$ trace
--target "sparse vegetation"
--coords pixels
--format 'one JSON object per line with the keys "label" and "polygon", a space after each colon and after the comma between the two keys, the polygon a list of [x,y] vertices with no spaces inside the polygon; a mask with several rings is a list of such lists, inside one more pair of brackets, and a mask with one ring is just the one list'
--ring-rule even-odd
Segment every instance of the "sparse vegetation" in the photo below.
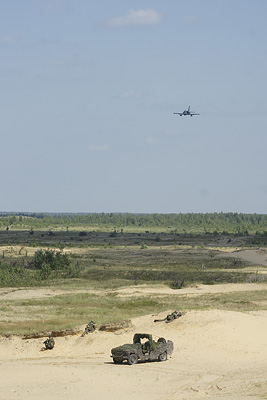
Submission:
{"label": "sparse vegetation", "polygon": [[[178,216],[171,225],[169,217],[156,214],[152,217],[144,216],[115,215],[99,215],[85,216],[54,216],[1,216],[2,230],[0,230],[0,287],[10,288],[29,287],[49,287],[79,290],[89,290],[116,289],[124,286],[145,284],[167,286],[174,289],[172,296],[155,296],[147,298],[124,299],[116,296],[114,292],[104,296],[98,291],[93,297],[85,293],[54,297],[49,304],[49,299],[18,302],[6,302],[0,300],[0,306],[3,311],[0,323],[0,332],[33,331],[40,329],[71,327],[88,322],[88,318],[97,320],[102,323],[130,318],[137,315],[173,308],[182,303],[184,308],[199,308],[199,301],[183,297],[179,289],[202,283],[209,284],[245,282],[254,283],[267,282],[267,277],[236,257],[225,257],[222,250],[226,248],[234,250],[253,247],[255,242],[263,247],[267,236],[264,232],[252,235],[246,230],[246,235],[240,234],[241,228],[237,229],[240,233],[221,232],[219,222],[227,219],[226,215],[213,215],[217,225],[211,232],[195,233],[200,227],[200,221],[208,221],[207,216],[199,215]],[[250,310],[267,307],[265,301],[257,300],[260,292],[256,292],[253,301],[244,294],[234,300],[227,296],[219,297],[201,296],[201,307],[207,308],[212,307],[223,308],[226,304],[234,309]],[[88,224],[80,222],[87,219],[91,222],[99,221],[100,216],[105,224],[95,230],[88,230]],[[229,218],[236,222],[241,217],[241,224],[248,218],[235,215]],[[180,228],[186,230],[183,234],[178,228],[173,229],[177,221],[184,221]],[[265,219],[262,215],[258,220],[258,227],[264,227]],[[22,317],[22,322],[13,323],[13,316],[16,320],[17,311]],[[119,230],[119,221],[126,221],[127,225]],[[47,224],[45,230],[39,230],[37,224]],[[27,222],[31,225],[25,230],[21,229]],[[254,216],[250,221],[252,225],[258,218]],[[154,221],[154,226],[149,225],[147,221]],[[135,227],[135,233],[130,229],[130,225]],[[20,229],[14,229],[19,223]],[[108,229],[108,221],[112,223]],[[75,221],[77,227],[72,226]]]}
{"label": "sparse vegetation", "polygon": [[[97,321],[98,324],[106,323],[111,321],[116,322],[132,318],[137,316],[156,313],[167,310],[181,308],[185,311],[194,310],[203,310],[214,309],[229,310],[245,312],[261,310],[267,310],[266,291],[260,290],[252,292],[242,292],[219,294],[204,294],[197,297],[180,294],[182,292],[176,291],[171,295],[164,295],[158,294],[147,296],[122,297],[118,296],[116,292],[106,293],[104,297],[102,292],[92,294],[84,293],[61,295],[49,298],[25,300],[9,300],[1,301],[1,313],[0,334],[5,334],[14,333],[18,334],[41,331],[43,330],[73,328],[88,323],[89,320]],[[65,290],[70,289],[65,286]]]}

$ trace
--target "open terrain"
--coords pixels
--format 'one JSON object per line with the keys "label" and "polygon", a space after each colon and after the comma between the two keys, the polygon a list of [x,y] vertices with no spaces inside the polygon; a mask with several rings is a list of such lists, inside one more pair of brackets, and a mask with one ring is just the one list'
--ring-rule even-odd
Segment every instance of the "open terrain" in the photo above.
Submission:
{"label": "open terrain", "polygon": [[[265,247],[246,247],[242,245],[242,238],[230,238],[224,237],[154,234],[126,234],[94,233],[82,235],[77,232],[60,233],[34,232],[35,242],[29,244],[29,233],[7,232],[0,234],[3,271],[13,270],[17,280],[25,267],[30,275],[34,273],[31,262],[37,249],[57,249],[69,255],[72,264],[79,268],[79,277],[63,279],[61,275],[51,275],[48,280],[35,280],[29,285],[2,285],[0,295],[0,400],[33,400],[40,398],[45,400],[94,399],[116,399],[121,397],[156,400],[205,399],[235,400],[240,399],[267,399],[266,367],[267,353],[267,284],[266,280],[267,252]],[[151,333],[158,337],[164,337],[174,342],[174,354],[165,362],[140,363],[132,366],[113,364],[110,354],[111,348],[131,341],[135,332]],[[168,324],[161,322],[155,323],[153,319],[161,319],[174,310],[186,311],[184,316]],[[43,342],[51,331],[55,337],[55,346],[53,350],[44,350]],[[94,319],[97,327],[96,331],[81,337],[86,324]],[[111,331],[99,329],[109,322],[114,322],[118,329]],[[129,320],[122,329],[121,321]]]}
{"label": "open terrain", "polygon": [[[0,396],[1,400],[25,399],[32,400],[39,398],[54,400],[79,398],[83,400],[89,397],[96,399],[116,399],[127,394],[127,398],[134,399],[170,400],[175,399],[267,399],[266,365],[267,355],[267,314],[266,299],[262,310],[244,312],[227,310],[191,310],[180,318],[168,324],[161,322],[155,323],[154,318],[164,318],[168,311],[132,318],[130,327],[111,332],[97,330],[82,337],[78,334],[55,338],[56,343],[53,350],[44,350],[44,337],[33,339],[24,339],[19,336],[0,337],[0,371],[1,375]],[[147,332],[173,340],[175,348],[172,357],[165,362],[141,363],[133,366],[113,364],[110,354],[111,348],[124,343],[130,343],[135,332]],[[266,291],[267,284],[238,284],[227,285],[203,286],[181,289],[181,300],[179,306],[183,308],[182,299],[187,296],[201,299],[202,294],[228,294],[233,292],[252,293]],[[15,299],[17,296],[26,298],[59,295],[59,293],[42,289],[34,290],[2,292],[1,296]],[[127,287],[116,292],[118,296],[126,296],[128,300],[137,295],[146,297],[155,294],[155,287]],[[157,295],[171,295],[172,288],[157,289]],[[86,326],[80,326],[81,332]]]}

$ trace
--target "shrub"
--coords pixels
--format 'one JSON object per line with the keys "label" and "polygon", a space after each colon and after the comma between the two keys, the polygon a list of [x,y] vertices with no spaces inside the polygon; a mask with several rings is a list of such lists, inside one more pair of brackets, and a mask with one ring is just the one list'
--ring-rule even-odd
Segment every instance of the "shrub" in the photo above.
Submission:
{"label": "shrub", "polygon": [[70,260],[68,256],[68,255],[58,251],[52,250],[47,250],[43,251],[42,249],[36,251],[34,256],[33,263],[34,269],[44,271],[44,275],[46,275],[49,271],[53,271],[62,270],[70,265]]}
{"label": "shrub", "polygon": [[140,249],[146,249],[149,247],[143,242],[140,247]]}

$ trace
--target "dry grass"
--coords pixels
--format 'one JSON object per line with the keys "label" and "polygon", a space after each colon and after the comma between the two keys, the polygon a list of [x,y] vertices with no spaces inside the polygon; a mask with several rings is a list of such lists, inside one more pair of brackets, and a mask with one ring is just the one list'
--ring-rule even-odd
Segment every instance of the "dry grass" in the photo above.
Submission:
{"label": "dry grass", "polygon": [[[26,267],[37,249],[46,247],[59,248],[60,243],[65,246],[63,251],[69,253],[73,265],[80,269],[80,278],[64,280],[56,278],[47,282],[40,282],[43,288],[54,289],[58,288],[73,292],[46,298],[17,300],[7,300],[0,297],[0,334],[15,333],[19,334],[49,330],[72,328],[86,324],[92,319],[100,324],[125,320],[138,316],[173,309],[208,309],[213,308],[235,310],[247,312],[255,310],[266,309],[266,291],[214,294],[200,294],[193,296],[184,295],[178,289],[170,295],[159,294],[131,297],[121,297],[115,291],[122,287],[136,284],[137,289],[142,282],[151,285],[171,286],[182,281],[185,287],[202,282],[213,284],[221,282],[246,282],[253,271],[250,265],[234,258],[222,257],[222,252],[236,249],[232,242],[232,247],[222,248],[217,240],[206,235],[193,237],[162,233],[126,233],[111,237],[109,232],[90,232],[83,236],[74,230],[70,232],[58,231],[52,235],[47,232],[34,232],[33,236],[26,232],[2,232],[0,252],[2,264],[22,263]],[[29,240],[35,241],[35,245],[29,245]],[[146,247],[142,249],[142,243],[146,243]],[[200,245],[206,240],[204,248]],[[11,240],[12,244],[6,241]]]}
{"label": "dry grass", "polygon": [[259,290],[250,292],[238,292],[211,294],[185,295],[178,291],[174,291],[172,295],[160,294],[149,294],[141,296],[128,296],[122,297],[115,291],[111,291],[104,294],[103,292],[87,293],[77,293],[66,295],[61,295],[48,298],[23,300],[0,300],[0,334],[23,334],[48,330],[64,329],[77,327],[88,323],[91,319],[100,324],[104,324],[110,322],[116,322],[130,319],[137,316],[149,314],[156,314],[162,311],[173,309],[185,310],[205,310],[210,309],[233,310],[243,312],[249,312],[267,309],[266,290]]}

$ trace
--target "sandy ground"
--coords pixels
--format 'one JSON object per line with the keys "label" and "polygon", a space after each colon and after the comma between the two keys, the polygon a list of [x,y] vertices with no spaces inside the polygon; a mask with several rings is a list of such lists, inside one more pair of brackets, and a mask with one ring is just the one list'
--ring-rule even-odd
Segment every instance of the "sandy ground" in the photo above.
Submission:
{"label": "sandy ground", "polygon": [[[223,293],[241,291],[248,291],[265,290],[267,285],[264,283],[249,283],[245,284],[235,284],[201,285],[197,285],[190,287],[183,288],[178,291],[176,291],[168,287],[163,287],[144,285],[131,286],[123,288],[117,289],[115,291],[117,295],[123,297],[150,296],[154,294],[169,295],[176,294],[197,296],[198,295],[210,293],[214,294],[217,293]],[[5,289],[0,289],[0,300],[22,300],[43,298],[66,294],[77,293],[89,293],[93,294],[97,292],[98,295],[103,295],[114,292],[114,290],[70,290],[52,289],[40,288],[36,289],[32,288],[28,289],[7,288]]]}
{"label": "sandy ground", "polygon": [[232,252],[220,252],[220,256],[224,255],[228,257],[235,257],[233,258],[244,260],[255,265],[256,266],[267,266],[267,253],[266,249],[260,249],[260,248],[256,250],[254,249],[241,250]]}
{"label": "sandy ground", "polygon": [[[267,315],[266,311],[246,313],[214,310],[216,311],[192,311],[169,324],[162,322],[154,323],[155,316],[151,315],[132,319],[133,327],[125,331],[118,331],[114,333],[96,331],[83,337],[77,336],[69,336],[55,339],[56,344],[53,350],[43,350],[43,339],[24,340],[18,337],[0,338],[0,400],[24,399],[29,400],[43,399],[47,400],[74,399],[105,399],[116,400],[120,397],[130,399],[172,400],[177,399],[267,399]],[[113,364],[110,354],[111,348],[124,343],[131,343],[135,332],[148,332],[158,337],[162,336],[173,341],[175,348],[172,356],[165,362],[140,363],[132,366]],[[160,313],[156,318],[164,318],[167,313]],[[243,286],[238,290],[244,290]]]}
{"label": "sandy ground", "polygon": [[[133,327],[113,333],[96,331],[83,337],[77,336],[60,337],[55,339],[56,344],[53,350],[43,350],[43,339],[24,340],[19,337],[0,337],[0,400],[35,400],[39,399],[50,400],[59,400],[88,399],[97,400],[125,398],[131,400],[184,400],[203,399],[242,400],[267,399],[267,310],[247,313],[213,310],[211,311],[192,311],[169,324],[162,322],[154,323],[155,315],[149,315],[132,320]],[[162,336],[173,341],[175,350],[166,362],[139,363],[135,365],[114,365],[110,356],[111,348],[124,343],[131,343],[135,332],[151,333],[158,337]],[[181,290],[189,295],[242,290],[267,290],[267,284],[240,284],[236,285],[225,285],[199,286]],[[33,290],[21,290],[1,289],[0,294],[1,298],[23,298],[52,296],[60,293],[43,289]],[[133,287],[119,290],[121,296],[146,295],[155,291],[165,293],[172,290],[167,288]],[[164,318],[169,310],[164,313],[158,314],[156,318]]]}

